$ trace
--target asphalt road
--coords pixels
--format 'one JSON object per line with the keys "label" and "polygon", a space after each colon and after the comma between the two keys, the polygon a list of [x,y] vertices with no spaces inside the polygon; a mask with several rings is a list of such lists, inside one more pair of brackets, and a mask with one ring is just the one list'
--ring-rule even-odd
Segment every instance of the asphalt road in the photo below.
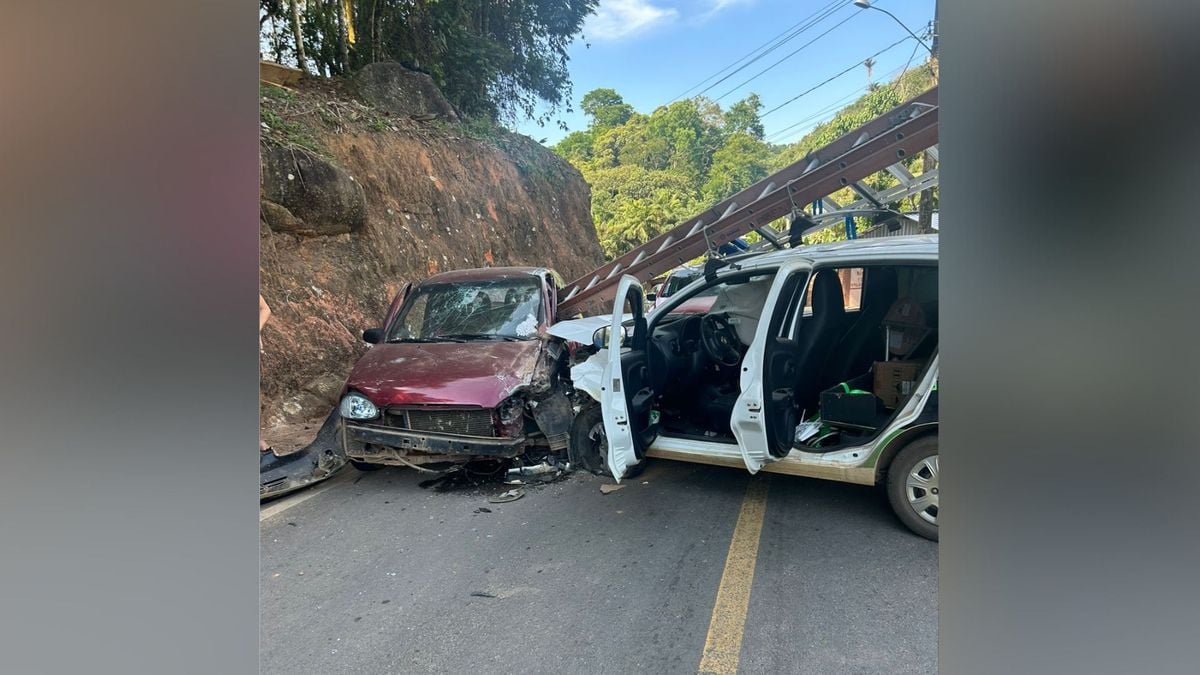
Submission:
{"label": "asphalt road", "polygon": [[493,505],[486,498],[508,488],[499,485],[442,493],[417,487],[424,476],[403,468],[361,473],[349,467],[326,483],[264,507],[261,528],[261,673],[696,673],[701,664],[719,590],[736,584],[736,572],[723,574],[750,480],[768,482],[758,544],[747,550],[753,574],[738,641],[727,614],[720,625],[741,673],[936,673],[937,659],[937,545],[910,533],[892,515],[881,492],[872,488],[775,475],[752,478],[744,471],[659,460],[621,490],[602,495],[599,477],[579,473],[558,483],[528,488],[524,499]]}

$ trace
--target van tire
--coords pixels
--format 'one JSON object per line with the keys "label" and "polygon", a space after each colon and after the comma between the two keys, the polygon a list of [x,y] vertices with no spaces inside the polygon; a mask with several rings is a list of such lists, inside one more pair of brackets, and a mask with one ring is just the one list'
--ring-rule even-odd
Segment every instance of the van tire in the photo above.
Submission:
{"label": "van tire", "polygon": [[[599,404],[592,402],[585,405],[574,418],[570,431],[569,458],[573,465],[597,475],[613,477],[607,461],[607,442],[595,439],[597,431],[603,439],[603,423],[602,410]],[[640,462],[628,468],[623,479],[628,480],[636,477],[642,473],[646,463],[644,459]]]}
{"label": "van tire", "polygon": [[[886,491],[890,505],[901,522],[916,534],[934,541],[939,541],[939,531],[937,522],[931,522],[919,513],[913,503],[915,498],[918,506],[930,497],[937,503],[938,499],[938,437],[934,434],[918,437],[904,447],[896,456],[888,468]],[[909,477],[915,472],[913,482],[933,478],[932,486],[925,488],[915,487],[910,496]],[[937,519],[937,506],[932,515],[927,508],[924,513]]]}

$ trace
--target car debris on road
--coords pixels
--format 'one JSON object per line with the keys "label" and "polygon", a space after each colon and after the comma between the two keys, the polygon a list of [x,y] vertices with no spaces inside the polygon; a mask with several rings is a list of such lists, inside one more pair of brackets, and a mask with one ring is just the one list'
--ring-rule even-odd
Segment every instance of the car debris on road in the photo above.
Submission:
{"label": "car debris on road", "polygon": [[294,452],[279,456],[273,451],[260,453],[260,500],[272,499],[295,491],[325,480],[333,475],[345,465],[347,459],[338,440],[341,419],[335,408],[327,417],[313,441],[308,445]]}

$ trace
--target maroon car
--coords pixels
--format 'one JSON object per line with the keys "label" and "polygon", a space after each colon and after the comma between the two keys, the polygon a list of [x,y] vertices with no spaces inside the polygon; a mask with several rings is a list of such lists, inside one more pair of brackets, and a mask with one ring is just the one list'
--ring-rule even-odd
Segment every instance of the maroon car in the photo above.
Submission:
{"label": "maroon car", "polygon": [[561,278],[552,269],[512,267],[466,270],[438,274],[396,296],[383,326],[365,331],[362,338],[374,345],[357,363],[349,376],[340,405],[342,447],[352,464],[363,469],[388,464],[408,466],[464,462],[475,458],[511,458],[533,450],[558,451],[566,448],[572,410],[562,378],[566,373],[566,351],[561,342],[544,335],[554,318]]}

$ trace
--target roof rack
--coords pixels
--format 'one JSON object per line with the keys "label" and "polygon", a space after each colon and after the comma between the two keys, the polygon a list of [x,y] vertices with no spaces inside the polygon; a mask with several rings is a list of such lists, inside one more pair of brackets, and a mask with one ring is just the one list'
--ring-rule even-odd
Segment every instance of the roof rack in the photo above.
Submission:
{"label": "roof rack", "polygon": [[[855,210],[880,209],[886,204],[937,185],[936,169],[915,177],[901,164],[906,158],[935,146],[938,138],[938,90],[937,86],[872,120],[775,173],[568,284],[559,292],[559,314],[563,316],[584,307],[587,302],[611,299],[623,274],[632,274],[643,282],[708,252],[714,258],[717,247],[754,230],[775,247],[782,248],[789,238],[768,227],[768,223],[787,215],[802,215],[812,223],[804,233],[826,228]],[[901,182],[898,186],[876,193],[859,181],[881,170],[887,170]],[[844,207],[832,201],[828,195],[849,186],[861,197]],[[807,214],[802,208],[816,202],[822,205],[821,213]]]}

